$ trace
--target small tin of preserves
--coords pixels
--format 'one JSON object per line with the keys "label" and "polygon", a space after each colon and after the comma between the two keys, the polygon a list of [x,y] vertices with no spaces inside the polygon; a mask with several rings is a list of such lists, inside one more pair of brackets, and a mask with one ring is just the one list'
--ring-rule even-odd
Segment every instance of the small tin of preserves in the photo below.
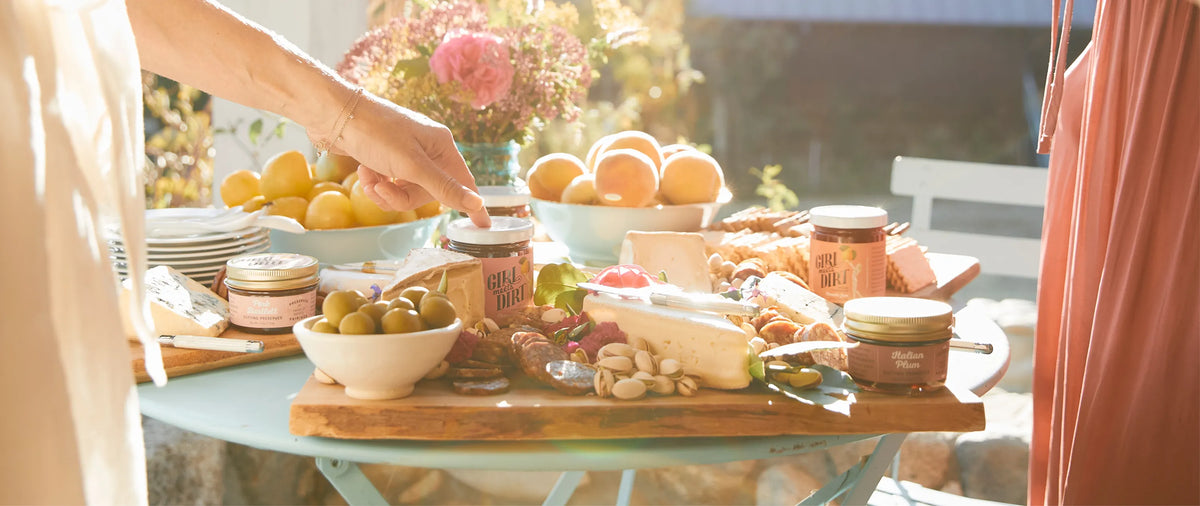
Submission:
{"label": "small tin of preserves", "polygon": [[290,332],[294,323],[316,314],[317,288],[319,281],[317,260],[310,256],[287,253],[263,253],[238,256],[227,261],[224,283],[227,288],[232,325],[246,332],[268,334]]}
{"label": "small tin of preserves", "polygon": [[524,187],[498,186],[483,186],[478,188],[479,193],[490,216],[499,217],[530,218],[531,214],[530,206],[531,196],[528,189]]}
{"label": "small tin of preserves", "polygon": [[848,372],[860,386],[867,390],[896,394],[915,395],[940,390],[944,385],[948,369],[949,341],[953,333],[952,308],[946,303],[922,299],[902,297],[869,297],[847,301],[844,310],[844,329],[848,337],[859,344],[848,350]]}

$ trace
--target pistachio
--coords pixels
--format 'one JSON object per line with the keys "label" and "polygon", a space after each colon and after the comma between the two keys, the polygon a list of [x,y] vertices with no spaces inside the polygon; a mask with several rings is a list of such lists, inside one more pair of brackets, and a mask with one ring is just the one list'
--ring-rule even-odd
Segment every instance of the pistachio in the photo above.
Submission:
{"label": "pistachio", "polygon": [[647,388],[644,382],[634,379],[625,379],[617,382],[613,385],[612,390],[613,396],[623,400],[633,400],[641,398],[645,395]]}
{"label": "pistachio", "polygon": [[663,359],[659,364],[659,374],[663,375],[674,380],[682,377],[683,373],[683,368],[680,362],[674,359],[669,358],[667,359]]}
{"label": "pistachio", "polygon": [[611,371],[601,370],[599,373],[594,375],[594,389],[597,395],[601,398],[605,398],[611,396],[611,390],[614,380]]}
{"label": "pistachio", "polygon": [[333,378],[328,375],[318,368],[315,368],[313,374],[315,380],[323,384],[332,385],[338,383]]}
{"label": "pistachio", "polygon": [[569,316],[567,312],[558,308],[554,308],[548,310],[541,315],[541,320],[546,323],[559,323]]}
{"label": "pistachio", "polygon": [[631,374],[627,373],[614,373],[614,375],[615,381],[619,381],[631,378]]}
{"label": "pistachio", "polygon": [[484,318],[481,322],[485,325],[487,332],[494,332],[500,329],[499,325],[493,320],[490,318]]}
{"label": "pistachio", "polygon": [[676,382],[676,389],[679,394],[686,397],[692,396],[699,388],[695,380],[690,376],[684,376]]}
{"label": "pistachio", "polygon": [[750,340],[750,343],[756,355],[766,351],[768,343],[763,339],[759,337],[755,337]]}
{"label": "pistachio", "polygon": [[480,321],[475,324],[472,329],[467,329],[479,335],[487,334],[487,328],[484,322]]}
{"label": "pistachio", "polygon": [[626,342],[636,350],[648,350],[648,344],[644,339],[639,337],[629,336]]}
{"label": "pistachio", "polygon": [[607,356],[623,356],[632,359],[638,350],[626,343],[610,343],[601,348],[600,352],[605,352]]}
{"label": "pistachio", "polygon": [[450,367],[449,361],[442,360],[440,364],[424,376],[424,379],[436,379],[441,377],[445,375],[448,371]]}
{"label": "pistachio", "polygon": [[628,357],[622,356],[609,356],[599,360],[596,364],[598,367],[611,370],[615,373],[629,373],[633,368],[633,362]]}
{"label": "pistachio", "polygon": [[656,358],[646,350],[638,350],[634,357],[634,364],[638,370],[650,374],[651,376],[658,373],[658,362]]}
{"label": "pistachio", "polygon": [[639,380],[646,384],[647,388],[653,387],[655,383],[654,375],[651,374],[645,371],[636,371],[631,377],[631,379]]}
{"label": "pistachio", "polygon": [[740,325],[741,329],[746,333],[748,339],[752,339],[758,337],[758,333],[754,326],[747,322],[742,322]]}
{"label": "pistachio", "polygon": [[795,388],[804,388],[815,387],[821,383],[822,377],[819,371],[809,368],[802,368],[798,371],[791,374],[788,380],[789,385]]}
{"label": "pistachio", "polygon": [[576,362],[583,364],[590,364],[590,361],[586,353],[583,349],[577,349],[569,355],[570,360]]}
{"label": "pistachio", "polygon": [[654,384],[649,388],[655,393],[662,395],[669,395],[675,392],[676,386],[675,381],[663,375],[653,376]]}
{"label": "pistachio", "polygon": [[720,267],[720,273],[722,277],[727,278],[731,278],[737,266],[732,262],[727,260],[723,261]]}
{"label": "pistachio", "polygon": [[720,272],[724,260],[719,253],[713,253],[708,259],[708,265],[711,272]]}

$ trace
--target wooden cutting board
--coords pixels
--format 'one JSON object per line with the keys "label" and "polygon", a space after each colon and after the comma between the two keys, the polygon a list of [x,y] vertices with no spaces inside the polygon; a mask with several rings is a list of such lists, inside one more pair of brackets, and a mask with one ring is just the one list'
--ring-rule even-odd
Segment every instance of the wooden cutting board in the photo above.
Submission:
{"label": "wooden cutting board", "polygon": [[[249,363],[298,354],[303,351],[292,333],[270,335],[251,334],[230,328],[219,337],[264,341],[264,351],[260,353],[243,353],[188,349],[165,346],[161,347],[164,367],[169,378],[181,376],[234,365]],[[146,373],[143,348],[139,341],[129,341],[132,366],[136,381],[140,383],[150,381],[150,376]]]}
{"label": "wooden cutting board", "polygon": [[517,379],[511,392],[493,396],[464,396],[453,393],[447,380],[421,382],[411,397],[387,401],[360,401],[345,396],[340,386],[320,384],[310,377],[290,406],[290,432],[295,435],[355,439],[458,440],[514,440],[724,436],[759,436],[793,434],[869,434],[918,431],[972,431],[984,429],[984,406],[978,397],[964,389],[950,389],[926,397],[909,397],[859,392],[850,397],[849,417],[819,407],[806,405],[756,386],[740,391],[700,390],[694,397],[649,397],[634,402],[585,396],[568,396],[538,385],[524,377]]}

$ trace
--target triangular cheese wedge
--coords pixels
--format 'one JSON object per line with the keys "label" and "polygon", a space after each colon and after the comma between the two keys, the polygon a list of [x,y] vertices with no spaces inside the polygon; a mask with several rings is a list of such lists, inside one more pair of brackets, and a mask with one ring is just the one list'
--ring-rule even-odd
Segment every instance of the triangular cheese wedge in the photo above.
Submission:
{"label": "triangular cheese wedge", "polygon": [[383,291],[382,300],[394,300],[404,289],[413,286],[420,286],[432,290],[437,289],[442,277],[442,273],[446,271],[448,280],[447,297],[453,304],[465,327],[471,327],[484,318],[484,292],[482,264],[479,259],[464,254],[437,248],[421,248],[411,250],[396,273],[391,284]]}

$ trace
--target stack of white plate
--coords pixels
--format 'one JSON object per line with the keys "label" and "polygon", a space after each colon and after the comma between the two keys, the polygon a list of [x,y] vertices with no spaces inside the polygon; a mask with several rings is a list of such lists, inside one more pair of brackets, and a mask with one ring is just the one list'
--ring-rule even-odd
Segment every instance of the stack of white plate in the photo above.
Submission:
{"label": "stack of white plate", "polygon": [[[270,246],[267,230],[258,227],[252,227],[226,232],[201,232],[185,235],[155,236],[151,225],[157,220],[194,220],[202,222],[207,218],[215,216],[222,211],[214,209],[178,209],[147,210],[147,223],[146,251],[148,268],[166,265],[205,285],[211,284],[215,275],[229,259],[244,254],[267,252]],[[116,272],[122,279],[128,276],[128,258],[124,244],[115,233],[108,236],[109,254],[113,261]]]}

